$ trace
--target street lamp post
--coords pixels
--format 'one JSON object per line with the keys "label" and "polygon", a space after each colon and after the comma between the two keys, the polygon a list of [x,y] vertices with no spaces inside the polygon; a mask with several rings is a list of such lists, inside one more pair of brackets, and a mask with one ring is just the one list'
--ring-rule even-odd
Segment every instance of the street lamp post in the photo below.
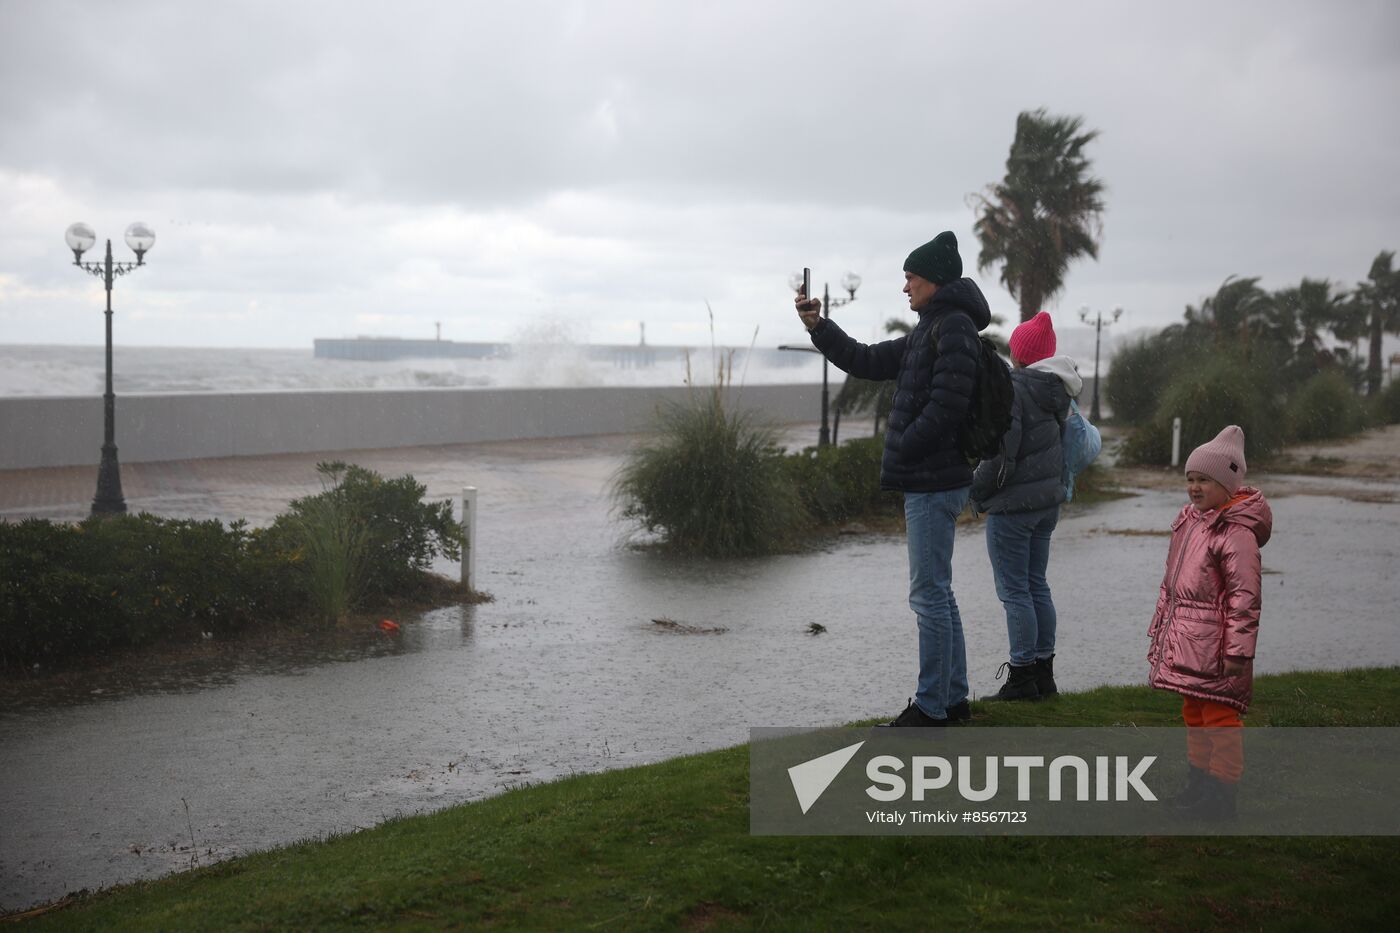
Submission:
{"label": "street lamp post", "polygon": [[125,513],[127,509],[122,492],[114,426],[115,404],[112,370],[112,326],[113,314],[111,297],[114,279],[144,265],[144,256],[153,246],[156,236],[148,225],[139,222],[130,224],[125,233],[125,241],[137,256],[136,262],[114,262],[110,239],[106,241],[105,259],[101,262],[82,262],[82,255],[96,243],[96,235],[92,228],[82,222],[71,225],[65,233],[65,241],[74,254],[74,265],[102,279],[106,289],[106,374],[104,400],[104,437],[96,491],[91,510],[93,514]]}
{"label": "street lamp post", "polygon": [[[1099,387],[1099,368],[1101,329],[1105,325],[1102,312],[1094,312],[1094,324],[1096,335],[1094,369],[1094,386],[1092,398],[1090,417],[1091,422],[1100,422]],[[1111,318],[1107,323],[1110,325],[1118,320],[1124,311],[1121,307],[1114,307]],[[1090,320],[1090,312],[1088,306],[1083,306],[1080,311],[1081,320],[1087,324]]]}
{"label": "street lamp post", "polygon": [[[831,308],[843,306],[855,300],[855,293],[862,281],[861,277],[849,271],[842,278],[841,284],[848,294],[847,298],[830,299],[829,285],[823,284],[822,315],[829,320]],[[823,376],[821,402],[821,425],[819,437],[819,446],[823,447],[830,444],[831,438],[829,427],[829,389],[828,362],[823,355]],[[795,273],[789,277],[789,283],[795,292],[801,293],[803,285],[803,274]],[[791,349],[814,350],[810,347],[798,347],[783,345],[778,349]]]}

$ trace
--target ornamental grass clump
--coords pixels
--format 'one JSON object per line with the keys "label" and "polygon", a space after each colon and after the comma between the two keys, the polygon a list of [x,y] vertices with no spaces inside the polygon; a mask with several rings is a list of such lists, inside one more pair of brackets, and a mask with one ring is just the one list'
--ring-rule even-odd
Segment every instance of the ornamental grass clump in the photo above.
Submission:
{"label": "ornamental grass clump", "polygon": [[365,570],[370,540],[370,528],[361,516],[356,514],[341,488],[335,487],[320,496],[308,497],[290,517],[289,526],[297,545],[297,563],[313,612],[325,621],[343,622],[360,601],[366,589]]}
{"label": "ornamental grass clump", "polygon": [[810,522],[782,463],[782,449],[773,428],[757,423],[750,414],[728,401],[728,384],[732,378],[732,358],[718,363],[716,385],[693,390],[688,401],[661,409],[655,439],[633,450],[613,480],[613,495],[621,517],[658,536],[665,547],[683,554],[720,558],[765,554],[791,547]]}

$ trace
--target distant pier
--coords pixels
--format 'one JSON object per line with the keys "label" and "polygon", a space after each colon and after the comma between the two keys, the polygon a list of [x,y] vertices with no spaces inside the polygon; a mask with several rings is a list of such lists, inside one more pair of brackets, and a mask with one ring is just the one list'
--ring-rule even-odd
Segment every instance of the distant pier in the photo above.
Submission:
{"label": "distant pier", "polygon": [[443,358],[488,358],[509,356],[510,345],[497,343],[471,343],[440,340],[359,337],[355,338],[314,338],[314,356],[318,358],[369,361],[387,361],[403,359]]}
{"label": "distant pier", "polygon": [[[389,361],[409,359],[508,359],[514,354],[510,343],[464,342],[445,340],[358,337],[354,338],[315,338],[313,355],[318,358],[363,361]],[[611,362],[619,368],[646,368],[659,362],[683,359],[688,353],[697,366],[707,366],[711,347],[584,344],[574,346],[586,359]],[[774,348],[754,347],[753,361],[770,366],[798,366],[807,361],[807,354],[782,352]],[[733,352],[735,365],[741,365],[750,352],[748,348],[717,347],[719,353]]]}

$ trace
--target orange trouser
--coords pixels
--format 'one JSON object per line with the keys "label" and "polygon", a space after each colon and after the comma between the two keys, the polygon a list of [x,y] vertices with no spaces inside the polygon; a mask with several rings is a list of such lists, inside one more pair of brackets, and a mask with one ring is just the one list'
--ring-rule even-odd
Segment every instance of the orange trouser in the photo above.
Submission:
{"label": "orange trouser", "polygon": [[1243,742],[1240,728],[1243,724],[1237,710],[1223,703],[1184,696],[1182,713],[1187,729],[1187,745],[1189,762],[1194,766],[1206,771],[1221,781],[1232,784],[1239,781],[1244,768]]}

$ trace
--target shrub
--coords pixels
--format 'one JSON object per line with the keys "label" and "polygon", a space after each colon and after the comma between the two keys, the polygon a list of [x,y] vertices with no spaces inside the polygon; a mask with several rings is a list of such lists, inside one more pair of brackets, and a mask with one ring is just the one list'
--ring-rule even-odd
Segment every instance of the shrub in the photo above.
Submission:
{"label": "shrub", "polygon": [[87,520],[75,526],[33,519],[15,524],[0,523],[0,663],[27,662],[52,656],[88,653],[116,647],[135,646],[159,639],[197,639],[202,632],[226,634],[287,605],[298,606],[299,600],[288,588],[290,578],[256,532],[249,532],[241,522],[225,528],[220,522],[164,519],[142,513]]}
{"label": "shrub", "polygon": [[1179,416],[1182,421],[1181,454],[1183,460],[1192,449],[1214,438],[1225,425],[1236,424],[1242,427],[1246,435],[1247,455],[1251,457],[1276,451],[1284,441],[1283,420],[1277,401],[1268,387],[1271,380],[1231,354],[1201,356],[1194,365],[1179,371],[1164,392],[1156,413],[1148,424],[1135,430],[1124,444],[1123,460],[1131,463],[1166,464],[1170,462],[1172,419]]}
{"label": "shrub", "polygon": [[1392,381],[1389,386],[1374,398],[1372,404],[1372,416],[1378,424],[1393,424],[1400,423],[1400,382]]}
{"label": "shrub", "polygon": [[896,514],[902,511],[902,499],[899,494],[880,490],[879,473],[884,446],[882,438],[860,438],[824,447],[811,447],[783,458],[788,481],[797,492],[803,506],[812,519],[819,524],[835,524],[874,512]]}
{"label": "shrub", "polygon": [[[306,584],[327,596],[339,589],[352,606],[356,596],[375,597],[411,594],[436,556],[459,560],[463,543],[461,527],[453,519],[451,502],[425,503],[426,487],[409,475],[389,480],[374,471],[337,461],[317,464],[317,471],[329,485],[321,493],[291,501],[287,512],[277,518],[270,530],[280,545],[298,556]],[[331,617],[338,617],[323,603],[321,609]]]}
{"label": "shrub", "polygon": [[1343,374],[1334,370],[1326,370],[1310,378],[1291,398],[1288,405],[1288,423],[1292,438],[1305,441],[1347,436],[1363,429],[1367,418],[1365,403],[1352,388]]}
{"label": "shrub", "polygon": [[1142,338],[1118,349],[1113,355],[1110,370],[1105,379],[1105,398],[1116,422],[1134,425],[1147,424],[1154,416],[1163,390],[1171,378],[1177,355],[1168,348],[1168,341],[1158,334],[1152,338]]}
{"label": "shrub", "polygon": [[756,555],[781,549],[794,543],[808,522],[799,499],[783,467],[782,453],[772,428],[756,424],[748,413],[728,411],[724,404],[722,382],[692,395],[688,403],[668,406],[660,411],[659,432],[653,441],[632,450],[613,480],[612,493],[622,517],[662,536],[666,545],[678,552],[713,557]]}
{"label": "shrub", "polygon": [[329,619],[343,617],[359,594],[412,595],[434,557],[460,558],[461,530],[452,520],[451,503],[423,503],[425,488],[410,476],[388,481],[369,470],[337,463],[317,466],[332,483],[323,493],[298,500],[266,530],[249,530],[244,523],[167,519],[145,514],[92,518],[75,525],[32,519],[16,523],[0,522],[0,666],[151,643],[198,640],[203,633],[226,634],[256,624],[302,618],[310,607]]}

